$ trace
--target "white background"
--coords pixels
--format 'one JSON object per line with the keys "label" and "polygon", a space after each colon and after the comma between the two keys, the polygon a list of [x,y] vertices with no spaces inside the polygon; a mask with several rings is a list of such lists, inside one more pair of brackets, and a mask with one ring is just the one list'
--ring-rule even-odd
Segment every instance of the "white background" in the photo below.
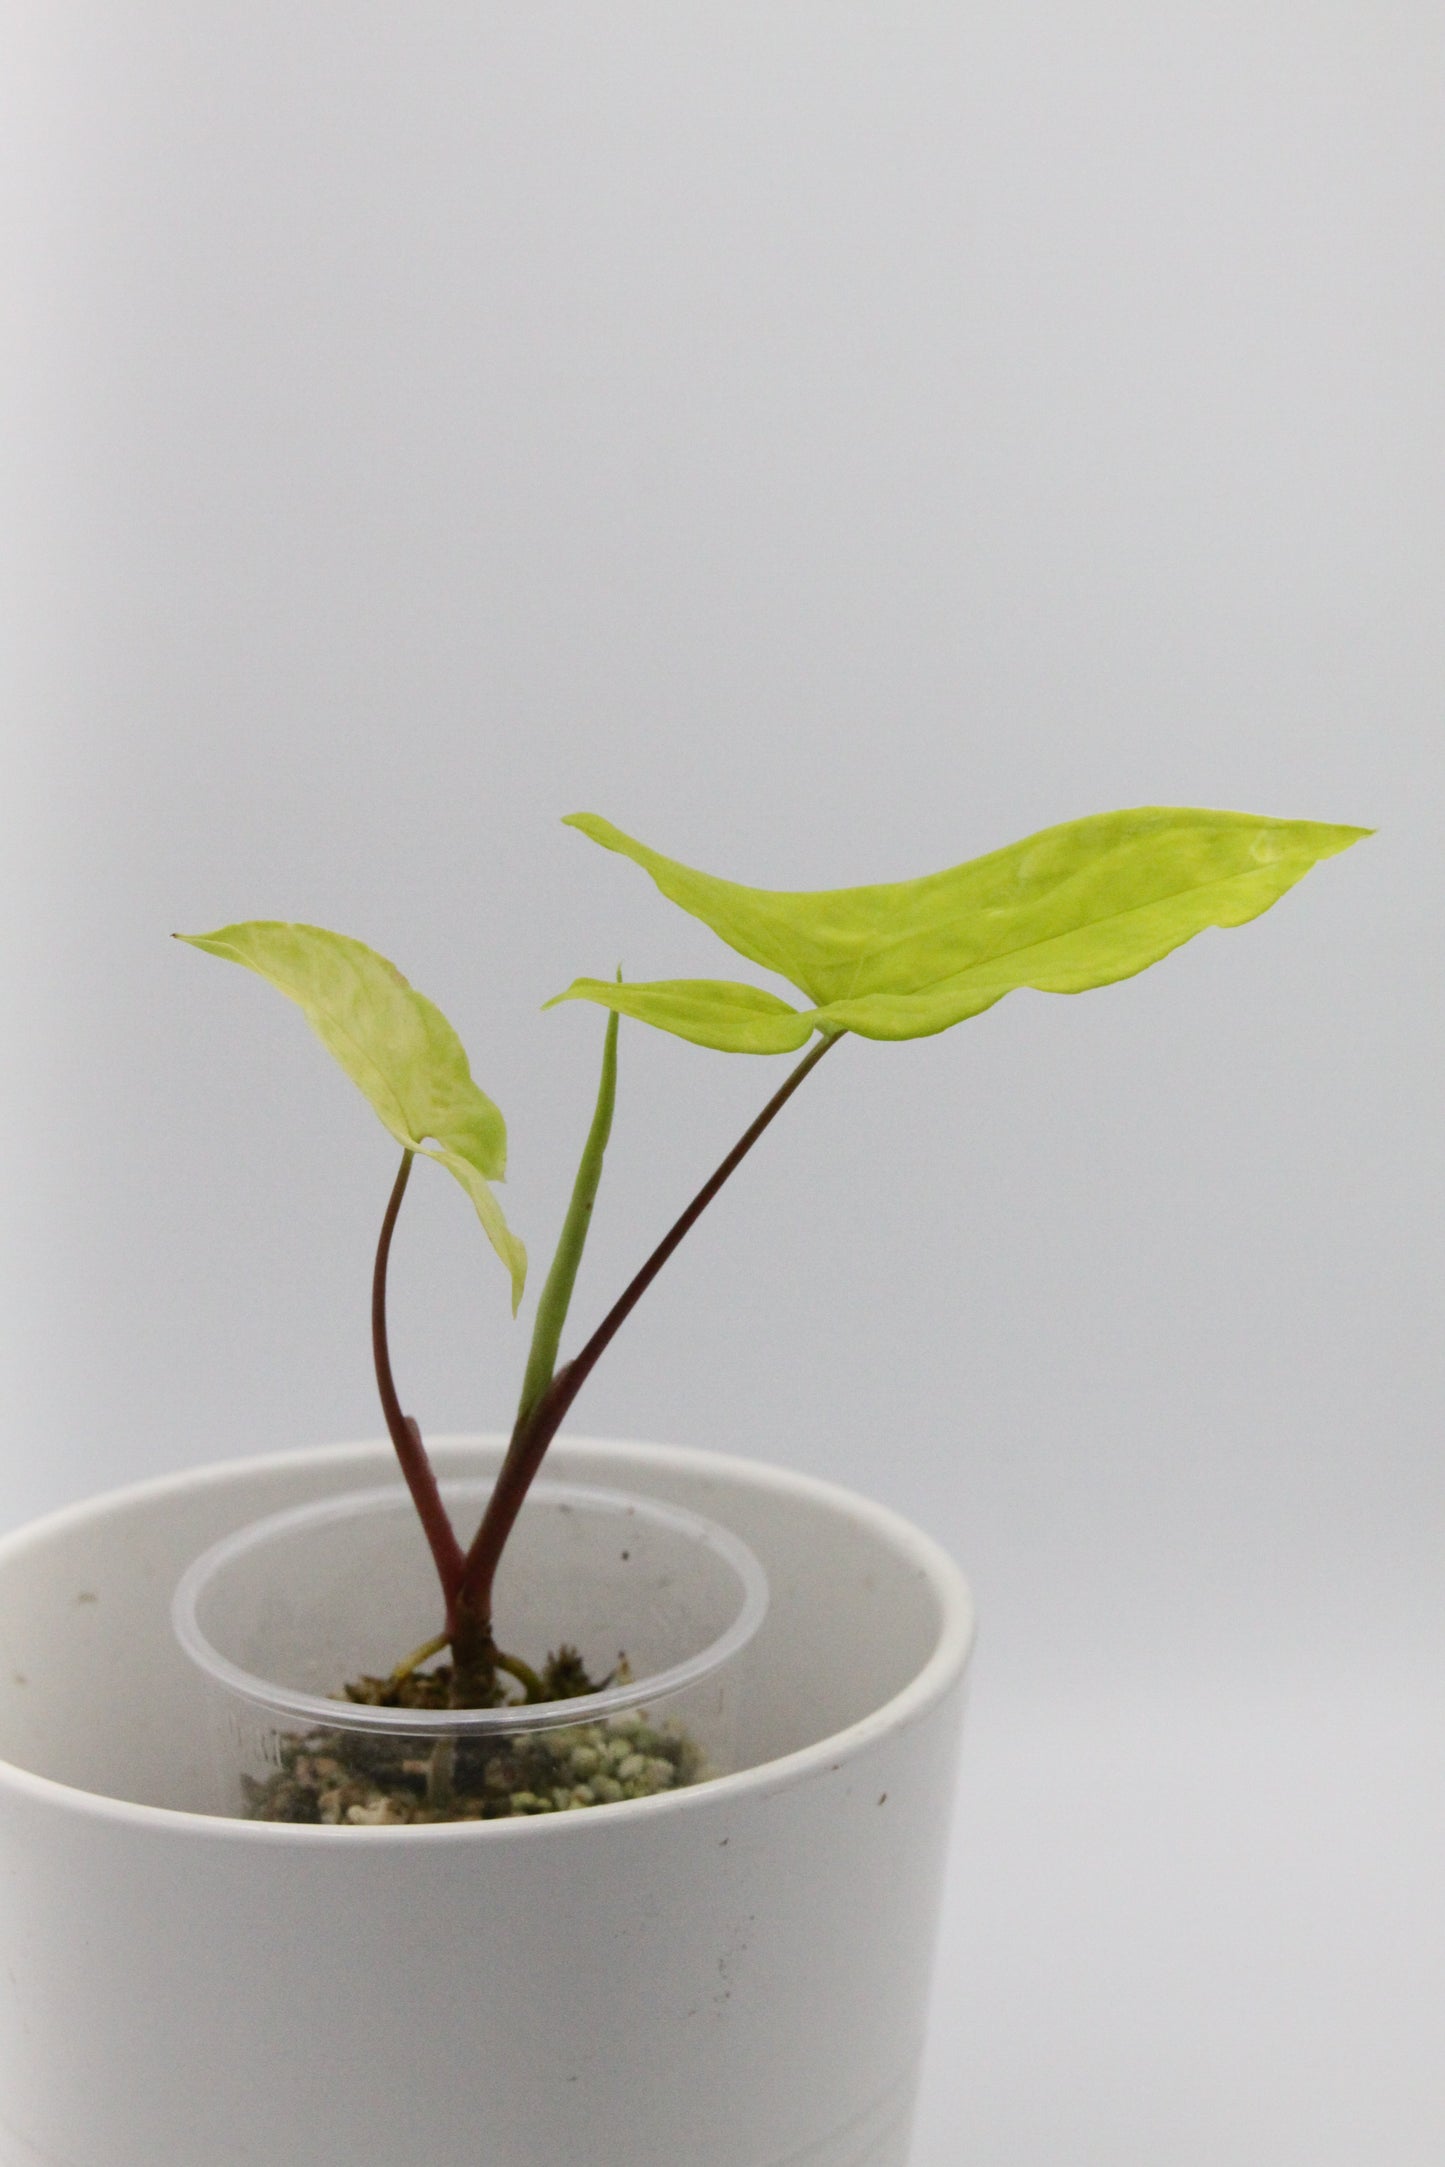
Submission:
{"label": "white background", "polygon": [[[538,1007],[576,973],[747,975],[735,959],[557,817],[592,808],[682,859],[761,885],[808,887],[915,875],[1114,804],[1216,803],[1378,828],[1250,928],[1205,937],[1145,977],[1074,1002],[1024,994],[942,1039],[837,1050],[667,1272],[578,1404],[581,1428],[749,1451],[856,1483],[920,1518],[970,1569],[983,1621],[916,2167],[1437,2167],[1445,2148],[1439,1069],[1445,16],[1421,0],[929,5],[192,3],[22,5],[3,10],[5,644],[0,1211],[4,1522],[153,1470],[376,1430],[365,1293],[393,1149],[285,1003],[165,936],[252,915],[314,919],[380,946],[452,1016],[512,1128],[508,1213],[544,1263],[594,1089],[597,1012]],[[784,1072],[624,1027],[619,1119],[576,1314],[592,1319]],[[524,1342],[460,1193],[421,1169],[395,1256],[397,1368],[426,1428],[504,1427]]]}

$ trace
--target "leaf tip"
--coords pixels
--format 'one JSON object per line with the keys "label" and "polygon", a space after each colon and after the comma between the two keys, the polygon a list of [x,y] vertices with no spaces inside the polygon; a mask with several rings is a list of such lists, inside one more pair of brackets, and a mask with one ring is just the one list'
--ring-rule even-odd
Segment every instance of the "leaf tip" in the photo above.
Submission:
{"label": "leaf tip", "polygon": [[1374,828],[1341,824],[1332,827],[1320,829],[1321,842],[1318,851],[1319,857],[1324,858],[1338,854],[1375,835],[1377,832]]}
{"label": "leaf tip", "polygon": [[610,821],[594,813],[580,811],[563,816],[562,824],[572,827],[608,849],[619,849],[621,842],[621,832]]}
{"label": "leaf tip", "polygon": [[222,942],[219,933],[192,935],[174,931],[169,937],[183,944],[195,947],[198,951],[220,955],[224,958],[229,959],[228,951]]}

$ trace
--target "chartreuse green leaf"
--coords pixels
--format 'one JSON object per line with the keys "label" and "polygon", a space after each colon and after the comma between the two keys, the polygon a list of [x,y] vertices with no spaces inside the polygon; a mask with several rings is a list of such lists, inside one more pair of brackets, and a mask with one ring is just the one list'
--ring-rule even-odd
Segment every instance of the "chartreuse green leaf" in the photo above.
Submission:
{"label": "chartreuse green leaf", "polygon": [[486,1233],[511,1277],[513,1313],[521,1300],[526,1270],[525,1247],[510,1231],[489,1184],[505,1177],[506,1133],[502,1112],[472,1079],[466,1052],[449,1022],[387,959],[358,941],[310,925],[253,920],[200,936],[175,936],[191,945],[251,969],[296,1003],[319,1038],[365,1095],[392,1136],[407,1149],[433,1158],[452,1174],[469,1196]]}
{"label": "chartreuse green leaf", "polygon": [[683,980],[618,985],[583,978],[545,1006],[573,998],[592,998],[620,1014],[631,1016],[702,1045],[752,1053],[777,1053],[799,1048],[813,1035],[814,1022],[773,993],[734,981]]}
{"label": "chartreuse green leaf", "polygon": [[1192,808],[1141,808],[1098,815],[1048,829],[1008,847],[922,879],[832,891],[796,892],[754,889],[693,870],[646,847],[594,814],[571,815],[568,823],[643,867],[668,898],[701,919],[742,955],[789,980],[814,1006],[800,1012],[766,991],[727,981],[669,981],[616,986],[600,980],[579,979],[558,999],[585,998],[710,1047],[728,1051],[779,1052],[797,1049],[816,1031],[898,1040],[936,1033],[981,1012],[1018,987],[1073,994],[1135,975],[1207,927],[1234,927],[1262,913],[1319,861],[1344,850],[1371,830]]}

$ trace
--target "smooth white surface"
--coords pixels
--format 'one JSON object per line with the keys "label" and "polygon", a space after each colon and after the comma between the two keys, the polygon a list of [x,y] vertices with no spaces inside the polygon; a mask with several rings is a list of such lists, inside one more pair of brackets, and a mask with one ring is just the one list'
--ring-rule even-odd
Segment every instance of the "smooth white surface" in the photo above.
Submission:
{"label": "smooth white surface", "polygon": [[[35,1646],[30,1673],[0,1700],[0,2056],[0,2125],[65,2167],[150,2167],[159,2158],[248,2167],[278,2139],[317,2167],[345,2167],[363,2151],[421,2156],[441,2167],[523,2167],[593,2156],[661,2167],[900,2167],[919,2060],[973,1613],[966,1587],[943,1552],[895,1516],[836,1488],[720,1456],[571,1439],[557,1457],[571,1478],[651,1493],[745,1533],[780,1593],[776,1612],[741,1658],[754,1738],[785,1738],[793,1750],[686,1791],[547,1819],[364,1831],[211,1818],[190,1811],[196,1673],[170,1645],[167,1591],[197,1546],[305,1498],[367,1486],[387,1463],[385,1443],[267,1459],[134,1490],[54,1519],[0,1547],[0,1633]],[[818,1709],[852,1702],[853,1721],[819,1741]],[[106,1795],[53,1780],[84,1756]],[[474,1470],[497,1465],[502,1442],[449,1451]],[[58,1595],[82,1577],[88,1601]],[[33,1624],[37,1582],[48,1629]]]}
{"label": "smooth white surface", "polygon": [[[588,1387],[580,1422],[756,1454],[846,1480],[912,1513],[969,1565],[985,1623],[947,1951],[924,2135],[942,2166],[1013,2158],[1190,2159],[1413,2167],[1445,2156],[1440,1737],[1442,1649],[1440,971],[1445,529],[1445,15],[1421,0],[931,5],[536,3],[21,1],[2,9],[5,593],[0,811],[2,1519],[197,1460],[375,1429],[365,1332],[369,1255],[393,1166],[372,1118],[267,989],[163,938],[255,913],[311,918],[373,940],[451,1013],[511,1125],[510,1215],[544,1262],[590,1106],[600,1025],[580,1008],[536,1013],[576,972],[729,973],[735,959],[556,819],[587,805],[686,859],[760,883],[826,885],[930,870],[1073,814],[1140,801],[1219,803],[1379,826],[1261,921],[1080,1002],[1020,996],[941,1040],[836,1052],[677,1258]],[[779,1074],[627,1032],[618,1117],[576,1314],[591,1321]],[[413,1183],[394,1258],[398,1376],[425,1429],[506,1424],[522,1366],[498,1271],[441,1174]],[[1124,1863],[1100,1885],[1075,1832],[1102,1822]]]}

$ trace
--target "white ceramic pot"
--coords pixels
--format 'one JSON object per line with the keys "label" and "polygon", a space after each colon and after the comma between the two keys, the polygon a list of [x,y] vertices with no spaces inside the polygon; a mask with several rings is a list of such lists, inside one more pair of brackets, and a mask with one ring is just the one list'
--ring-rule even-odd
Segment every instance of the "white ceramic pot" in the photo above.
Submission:
{"label": "white ceramic pot", "polygon": [[[772,1591],[767,1618],[742,1659],[737,1772],[691,1789],[548,1818],[396,1828],[328,1828],[210,1817],[202,1684],[171,1637],[169,1598],[190,1560],[231,1531],[287,1507],[387,1479],[390,1448],[377,1443],[268,1457],[147,1484],[56,1515],[0,1543],[0,2156],[3,2167],[353,2167],[356,2160],[476,2167],[903,2167],[921,2043],[972,1618],[966,1586],[946,1555],[905,1521],[845,1491],[764,1466],[696,1451],[560,1439],[548,1461],[556,1478],[645,1493],[732,1527],[763,1561]],[[496,1466],[498,1441],[455,1439],[435,1448],[442,1475],[483,1475]]]}

